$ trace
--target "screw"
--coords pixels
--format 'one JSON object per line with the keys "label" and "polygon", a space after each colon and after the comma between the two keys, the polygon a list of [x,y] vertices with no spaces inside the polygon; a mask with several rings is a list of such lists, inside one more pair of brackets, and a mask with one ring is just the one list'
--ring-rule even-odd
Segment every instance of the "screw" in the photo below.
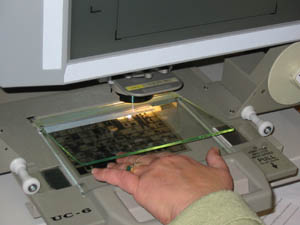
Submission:
{"label": "screw", "polygon": [[145,77],[146,79],[150,79],[154,76],[150,73],[145,73]]}
{"label": "screw", "polygon": [[264,133],[267,135],[271,133],[272,132],[272,128],[271,127],[267,127],[264,129]]}
{"label": "screw", "polygon": [[29,192],[35,192],[37,189],[37,185],[35,184],[33,184],[28,187]]}

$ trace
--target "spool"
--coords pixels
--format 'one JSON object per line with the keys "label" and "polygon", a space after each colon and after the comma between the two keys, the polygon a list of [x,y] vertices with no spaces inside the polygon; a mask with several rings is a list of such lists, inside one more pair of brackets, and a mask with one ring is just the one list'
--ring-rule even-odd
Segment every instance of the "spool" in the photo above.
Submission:
{"label": "spool", "polygon": [[300,42],[292,44],[281,52],[272,65],[268,79],[268,86],[269,92],[273,100],[278,103],[284,105],[293,105],[300,102]]}

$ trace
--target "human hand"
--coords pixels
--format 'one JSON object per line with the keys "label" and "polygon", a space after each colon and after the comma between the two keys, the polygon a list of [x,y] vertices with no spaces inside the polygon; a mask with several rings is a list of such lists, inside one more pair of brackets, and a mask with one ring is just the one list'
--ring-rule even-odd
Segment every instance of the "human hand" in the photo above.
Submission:
{"label": "human hand", "polygon": [[[117,186],[134,196],[135,200],[146,209],[163,224],[168,224],[182,211],[188,206],[200,198],[211,193],[223,190],[233,190],[233,182],[228,168],[225,162],[219,154],[218,148],[211,148],[206,156],[207,166],[204,165],[184,155],[176,155],[168,153],[159,153],[142,156],[132,156],[118,159],[116,163],[110,163],[106,169],[93,169],[92,173],[97,180],[106,182]],[[134,169],[130,172],[125,169],[130,165],[134,165]]]}

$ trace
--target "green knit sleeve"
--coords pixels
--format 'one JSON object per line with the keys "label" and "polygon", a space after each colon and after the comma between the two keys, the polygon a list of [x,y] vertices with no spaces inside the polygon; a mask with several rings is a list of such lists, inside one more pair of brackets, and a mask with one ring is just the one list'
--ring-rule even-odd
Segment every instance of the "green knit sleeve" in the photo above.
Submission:
{"label": "green knit sleeve", "polygon": [[231,191],[220,191],[208,195],[203,197],[192,204],[188,207],[175,218],[169,225],[262,225],[264,224],[258,217],[247,205],[241,197],[237,194]]}

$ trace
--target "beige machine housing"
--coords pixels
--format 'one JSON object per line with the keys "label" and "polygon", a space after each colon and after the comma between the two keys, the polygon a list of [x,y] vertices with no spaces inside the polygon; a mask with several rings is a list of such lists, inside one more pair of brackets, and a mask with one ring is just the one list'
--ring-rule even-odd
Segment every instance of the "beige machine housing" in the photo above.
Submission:
{"label": "beige machine housing", "polygon": [[202,81],[199,85],[199,96],[201,96],[202,106],[211,113],[226,120],[236,118],[241,116],[241,112],[245,107],[249,105],[253,106],[258,114],[290,107],[299,104],[300,98],[299,76],[300,72],[300,43],[294,43],[294,44],[275,47],[268,50],[253,51],[248,54],[237,54],[226,58],[224,62],[223,75],[221,81],[211,82],[201,70],[195,68],[190,70],[189,74],[197,74]]}
{"label": "beige machine housing", "polygon": [[[266,137],[261,137],[253,124],[240,118],[240,111],[246,106],[251,104],[259,113],[289,107],[299,102],[299,100],[285,105],[273,98],[270,90],[274,87],[268,83],[273,79],[274,69],[284,53],[299,49],[299,43],[276,47],[264,52],[254,52],[247,54],[233,56],[225,59],[223,77],[221,81],[210,82],[198,67],[184,68],[172,71],[185,85],[178,93],[196,104],[200,105],[209,113],[219,118],[236,129],[237,133],[235,137],[243,136],[243,141],[233,141],[221,136],[188,145],[191,150],[183,153],[203,163],[207,151],[210,147],[216,145],[225,146],[221,151],[233,174],[236,186],[236,191],[240,193],[252,208],[256,211],[261,211],[272,207],[272,195],[269,183],[295,175],[298,168],[282,154],[282,146],[272,136]],[[28,171],[30,175],[37,178],[41,184],[39,192],[31,196],[32,206],[41,217],[50,225],[54,224],[65,225],[69,224],[84,225],[102,225],[137,225],[141,223],[134,218],[122,202],[115,187],[96,181],[92,175],[80,176],[73,167],[55,152],[51,151],[48,144],[44,141],[39,131],[30,122],[31,118],[52,115],[90,107],[112,103],[118,101],[117,94],[111,93],[109,84],[101,85],[30,98],[25,100],[9,102],[1,105],[0,118],[0,173],[8,172],[10,162],[17,157],[23,157],[28,163]],[[54,189],[41,174],[52,169],[60,170],[63,178],[70,183],[65,188]],[[287,67],[285,73],[290,81],[290,73],[295,74],[299,69]],[[153,225],[160,223],[151,218],[144,221],[144,225]],[[289,89],[283,93],[289,97]],[[293,80],[291,86],[298,88]],[[245,188],[240,189],[238,183]]]}

